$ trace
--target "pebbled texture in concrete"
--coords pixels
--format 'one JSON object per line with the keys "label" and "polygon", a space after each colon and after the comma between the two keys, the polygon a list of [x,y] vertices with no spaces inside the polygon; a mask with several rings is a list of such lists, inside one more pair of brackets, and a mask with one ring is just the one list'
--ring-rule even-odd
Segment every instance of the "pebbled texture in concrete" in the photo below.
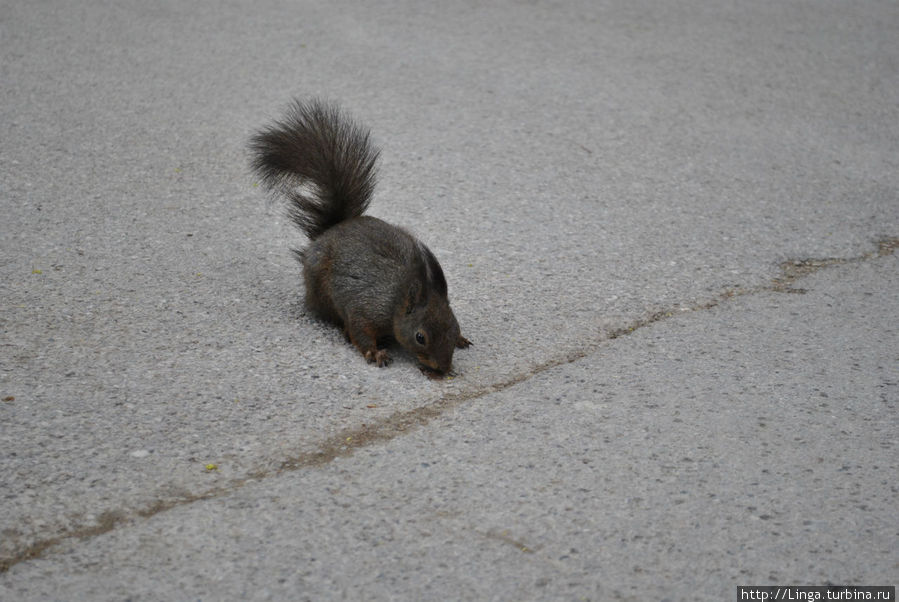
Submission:
{"label": "pebbled texture in concrete", "polygon": [[[899,235],[899,50],[894,2],[597,2],[422,5],[406,1],[301,3],[272,1],[247,4],[7,2],[0,13],[0,278],[0,598],[156,597],[148,583],[166,573],[159,598],[374,596],[495,597],[639,597],[638,585],[681,599],[694,584],[710,599],[750,581],[889,581],[896,572],[897,515],[885,501],[895,496],[896,319],[895,241]],[[457,354],[455,380],[429,382],[403,357],[383,371],[367,366],[339,333],[304,314],[298,269],[287,249],[303,243],[248,175],[247,138],[285,106],[292,95],[332,97],[372,129],[384,161],[371,213],[412,229],[434,250],[446,272],[455,311],[474,347]]]}
{"label": "pebbled texture in concrete", "polygon": [[892,310],[899,291],[899,257],[892,255],[803,277],[804,293],[759,291],[708,309],[673,316],[615,339],[587,358],[543,371],[518,385],[444,409],[426,425],[388,441],[357,447],[347,440],[346,452],[317,467],[304,466],[245,484],[229,493],[128,522],[88,541],[68,540],[44,559],[15,565],[0,584],[0,594],[11,599],[637,599],[728,599],[738,584],[789,583],[888,583],[896,567],[896,433],[899,396],[899,337]]}

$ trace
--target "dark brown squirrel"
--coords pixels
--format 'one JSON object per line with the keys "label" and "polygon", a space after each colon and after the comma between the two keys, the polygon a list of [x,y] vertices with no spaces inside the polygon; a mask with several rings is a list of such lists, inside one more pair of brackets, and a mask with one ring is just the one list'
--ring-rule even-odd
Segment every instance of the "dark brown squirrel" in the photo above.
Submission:
{"label": "dark brown squirrel", "polygon": [[306,305],[315,314],[342,327],[350,342],[356,346],[368,362],[384,367],[391,362],[387,350],[378,346],[391,337],[417,358],[425,370],[442,375],[450,372],[454,349],[469,346],[450,307],[444,273],[432,252],[409,232],[374,217],[362,215],[368,206],[375,186],[379,150],[372,145],[369,131],[343,114],[337,106],[317,99],[306,102],[294,100],[283,119],[252,136],[253,169],[267,188],[286,197],[288,218],[312,241],[305,249],[294,251],[303,266]]}

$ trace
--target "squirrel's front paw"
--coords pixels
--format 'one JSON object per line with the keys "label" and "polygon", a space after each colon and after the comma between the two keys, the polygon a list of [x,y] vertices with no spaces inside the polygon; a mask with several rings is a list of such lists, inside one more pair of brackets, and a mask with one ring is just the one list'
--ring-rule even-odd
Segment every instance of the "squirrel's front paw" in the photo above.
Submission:
{"label": "squirrel's front paw", "polygon": [[390,364],[391,359],[385,349],[377,349],[375,350],[370,350],[365,353],[365,359],[370,363],[376,363],[378,367],[385,367]]}
{"label": "squirrel's front paw", "polygon": [[455,346],[458,348],[467,348],[472,345],[471,341],[466,338],[460,334],[457,339]]}

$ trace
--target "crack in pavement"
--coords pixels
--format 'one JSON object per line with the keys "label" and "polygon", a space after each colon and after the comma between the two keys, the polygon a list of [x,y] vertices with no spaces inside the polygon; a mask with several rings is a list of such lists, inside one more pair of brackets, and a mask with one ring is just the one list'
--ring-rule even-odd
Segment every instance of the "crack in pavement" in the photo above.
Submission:
{"label": "crack in pavement", "polygon": [[346,429],[320,443],[317,450],[289,457],[274,469],[262,469],[203,492],[168,500],[158,500],[146,507],[129,512],[104,512],[93,525],[75,528],[32,543],[15,554],[0,558],[0,575],[21,562],[41,557],[51,548],[67,540],[93,538],[111,531],[121,525],[143,518],[149,518],[177,507],[230,494],[250,483],[300,469],[322,467],[339,458],[352,456],[357,450],[382,442],[386,442],[429,423],[449,410],[468,401],[510,388],[555,367],[572,363],[593,354],[605,343],[679,314],[710,309],[733,298],[765,292],[806,293],[805,289],[793,288],[796,281],[810,274],[829,267],[859,263],[893,254],[899,246],[899,236],[879,240],[875,251],[849,258],[804,259],[780,263],[781,274],[766,285],[748,288],[729,288],[710,299],[672,310],[660,311],[637,320],[586,343],[582,349],[546,361],[522,373],[513,375],[502,381],[472,391],[449,393],[432,403],[409,410],[397,412],[376,422]]}

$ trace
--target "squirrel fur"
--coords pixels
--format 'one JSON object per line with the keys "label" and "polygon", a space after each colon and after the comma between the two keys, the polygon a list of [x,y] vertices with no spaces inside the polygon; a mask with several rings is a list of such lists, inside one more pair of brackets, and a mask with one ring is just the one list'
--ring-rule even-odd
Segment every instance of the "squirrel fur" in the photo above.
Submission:
{"label": "squirrel fur", "polygon": [[469,347],[470,342],[460,334],[460,328],[449,304],[446,279],[437,259],[429,249],[406,230],[365,214],[375,188],[379,150],[372,145],[369,131],[344,115],[336,105],[317,100],[293,101],[284,118],[254,135],[250,144],[253,155],[253,169],[267,188],[286,197],[288,218],[311,239],[308,247],[295,253],[302,264],[307,307],[322,318],[342,326],[350,342],[356,346],[368,362],[384,367],[391,361],[386,350],[378,346],[391,337],[416,357],[424,368],[442,375],[450,372],[455,348]]}

